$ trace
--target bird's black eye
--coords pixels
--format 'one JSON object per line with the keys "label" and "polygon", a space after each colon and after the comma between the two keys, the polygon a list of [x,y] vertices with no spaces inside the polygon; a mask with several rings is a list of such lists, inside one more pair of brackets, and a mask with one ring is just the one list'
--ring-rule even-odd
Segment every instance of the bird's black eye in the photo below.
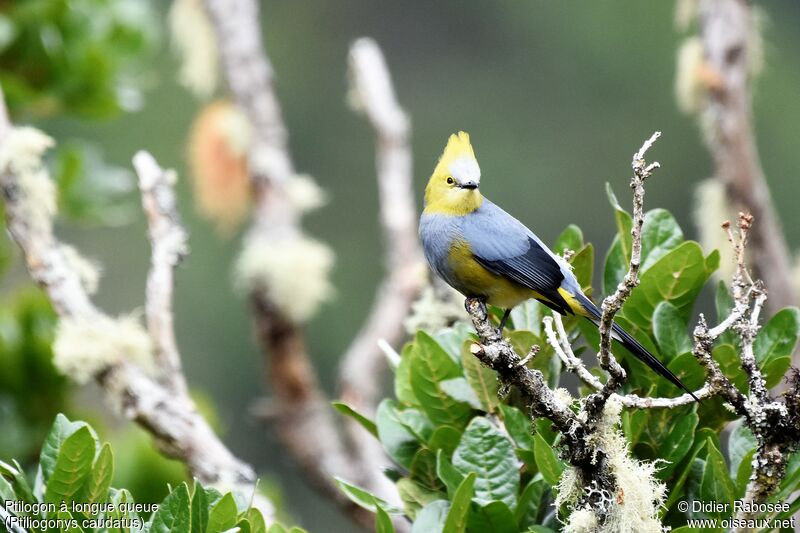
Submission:
{"label": "bird's black eye", "polygon": [[451,177],[447,177],[446,183],[451,185],[454,184],[454,179]]}

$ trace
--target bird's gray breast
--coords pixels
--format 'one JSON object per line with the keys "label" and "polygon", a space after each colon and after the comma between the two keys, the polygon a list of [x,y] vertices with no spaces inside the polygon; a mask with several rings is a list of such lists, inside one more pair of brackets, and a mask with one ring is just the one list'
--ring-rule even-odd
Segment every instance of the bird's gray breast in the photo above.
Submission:
{"label": "bird's gray breast", "polygon": [[420,220],[419,233],[425,256],[432,269],[441,277],[451,285],[457,285],[448,259],[448,255],[454,241],[463,239],[462,223],[464,218],[435,213],[423,213]]}

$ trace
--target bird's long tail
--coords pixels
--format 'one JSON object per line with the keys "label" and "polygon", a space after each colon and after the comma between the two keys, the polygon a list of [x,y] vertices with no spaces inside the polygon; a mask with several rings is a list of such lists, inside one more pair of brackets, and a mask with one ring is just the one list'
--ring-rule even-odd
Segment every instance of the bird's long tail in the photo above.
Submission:
{"label": "bird's long tail", "polygon": [[[658,359],[654,356],[645,348],[632,336],[615,322],[612,327],[612,338],[621,343],[623,347],[629,351],[653,370],[689,394],[697,401],[699,400],[690,389],[686,387],[676,375],[672,372]],[[579,302],[586,312],[584,315],[597,325],[599,324],[602,314],[595,304],[587,297],[579,291],[574,297]]]}

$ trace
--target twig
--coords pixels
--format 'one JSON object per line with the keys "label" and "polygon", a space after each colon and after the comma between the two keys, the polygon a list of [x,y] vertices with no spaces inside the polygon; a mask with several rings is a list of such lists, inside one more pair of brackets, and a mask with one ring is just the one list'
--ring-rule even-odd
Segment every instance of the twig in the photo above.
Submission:
{"label": "twig", "polygon": [[381,225],[383,229],[386,254],[386,277],[380,284],[366,322],[344,355],[340,369],[339,378],[342,400],[367,413],[374,411],[382,375],[387,364],[377,343],[381,339],[393,344],[403,336],[403,322],[422,286],[422,255],[417,237],[416,210],[413,190],[412,157],[409,141],[409,120],[397,102],[387,66],[379,48],[372,39],[362,38],[353,43],[350,52],[351,99],[358,110],[363,111],[374,129],[376,138],[376,157]]}
{"label": "twig", "polygon": [[[602,382],[588,370],[581,360],[576,356],[568,342],[564,342],[564,335],[560,332],[564,325],[559,315],[555,314],[552,316],[547,316],[542,319],[547,339],[549,344],[554,350],[564,364],[566,369],[574,373],[585,383],[594,389],[598,391],[604,388]],[[553,327],[554,320],[559,330],[558,336]]]}
{"label": "twig", "polygon": [[792,291],[790,254],[762,169],[753,131],[750,87],[753,57],[758,52],[753,49],[754,36],[757,31],[752,3],[742,0],[704,0],[699,4],[700,29],[705,61],[720,82],[709,88],[707,104],[702,118],[704,139],[713,158],[715,175],[724,185],[731,205],[734,209],[752,213],[759,222],[752,235],[751,255],[759,275],[769,287],[779,287],[770,300],[771,312],[797,303],[797,295]]}
{"label": "twig", "polygon": [[172,296],[174,283],[173,270],[187,253],[186,233],[180,222],[173,185],[174,174],[163,170],[149,152],[141,151],[133,157],[133,164],[138,175],[144,211],[147,217],[152,251],[151,256],[151,265],[147,280],[145,310],[148,329],[154,342],[156,365],[159,370],[159,381],[182,397],[188,397],[188,392],[173,327]]}
{"label": "twig", "polygon": [[[560,315],[554,313],[552,317],[548,316],[543,318],[544,327],[548,343],[563,362],[568,371],[575,373],[585,384],[597,391],[602,391],[603,383],[587,369],[583,363],[574,353],[569,343]],[[671,398],[663,397],[642,397],[635,394],[619,395],[615,393],[624,407],[641,409],[656,408],[673,408],[683,405],[690,404],[696,401],[690,394],[686,393],[680,396]],[[694,395],[701,400],[716,394],[716,390],[706,384],[694,392]],[[715,338],[722,334],[727,328],[720,329],[717,325]],[[558,333],[552,328],[555,321]]]}
{"label": "twig", "polygon": [[731,286],[732,293],[736,307],[746,309],[750,307],[749,299],[753,296],[754,302],[748,318],[743,312],[733,326],[742,341],[741,365],[748,377],[751,392],[758,400],[763,402],[768,399],[765,381],[757,364],[753,350],[754,341],[759,328],[758,319],[767,295],[762,283],[753,281],[746,267],[745,258],[745,250],[748,243],[748,235],[753,226],[754,216],[740,212],[737,223],[738,235],[734,235],[729,223],[726,222],[723,226],[734,249],[736,261],[736,265]]}
{"label": "twig", "polygon": [[[103,388],[111,405],[122,405],[124,415],[135,421],[152,435],[157,445],[169,455],[185,462],[194,476],[204,483],[236,491],[249,500],[255,492],[256,478],[251,467],[237,459],[218,438],[202,416],[196,411],[190,398],[155,381],[134,364],[121,358],[101,369],[93,376]],[[0,176],[8,228],[12,236],[22,250],[30,275],[44,289],[60,319],[84,319],[90,321],[104,317],[103,313],[92,303],[77,273],[62,252],[63,247],[53,234],[51,217],[33,225],[23,204],[27,200],[13,169],[5,168]],[[253,501],[269,521],[274,517],[274,508],[268,499],[256,493]],[[4,145],[12,133],[11,123],[2,122],[0,128],[5,135],[0,141],[0,146]]]}
{"label": "twig", "polygon": [[633,191],[633,221],[631,230],[632,244],[628,271],[614,293],[604,299],[601,307],[602,313],[599,326],[601,340],[598,358],[601,368],[609,373],[609,379],[600,391],[587,398],[587,405],[590,415],[599,413],[608,397],[621,387],[626,377],[625,372],[611,353],[612,329],[615,316],[620,310],[632,291],[638,284],[638,272],[640,267],[641,253],[642,228],[644,220],[643,204],[645,191],[644,182],[660,165],[656,162],[648,165],[644,158],[647,151],[660,136],[661,132],[655,132],[634,155],[632,161],[633,176],[629,185]]}

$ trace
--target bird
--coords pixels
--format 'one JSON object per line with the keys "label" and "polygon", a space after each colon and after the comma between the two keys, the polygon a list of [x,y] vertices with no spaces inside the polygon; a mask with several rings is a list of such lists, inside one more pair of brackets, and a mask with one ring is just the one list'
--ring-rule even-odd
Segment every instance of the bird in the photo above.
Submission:
{"label": "bird", "polygon": [[[481,171],[468,134],[461,131],[451,136],[425,188],[423,212],[420,219],[419,234],[425,256],[432,270],[449,285],[468,298],[478,298],[505,311],[499,326],[501,335],[512,308],[532,298],[562,315],[579,315],[599,326],[601,311],[584,293],[569,264],[551,251],[541,239],[522,223],[482,195],[480,188]],[[619,325],[614,322],[611,336],[646,365],[697,400],[696,396],[660,361]]]}

